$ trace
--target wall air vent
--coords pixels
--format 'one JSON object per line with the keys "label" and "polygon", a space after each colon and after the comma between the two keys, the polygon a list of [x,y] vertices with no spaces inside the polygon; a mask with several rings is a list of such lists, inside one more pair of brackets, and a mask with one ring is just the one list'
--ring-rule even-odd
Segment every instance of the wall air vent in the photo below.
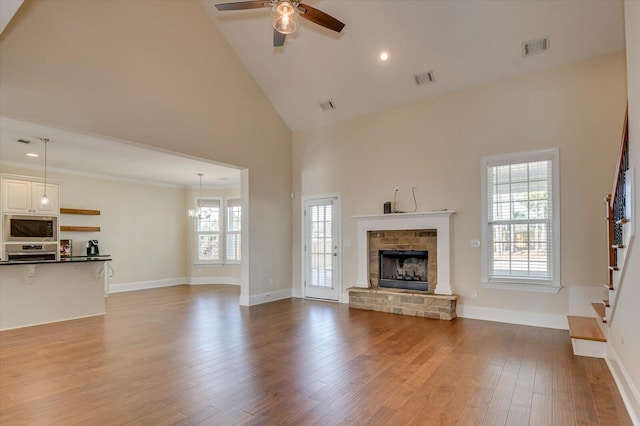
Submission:
{"label": "wall air vent", "polygon": [[422,85],[432,83],[435,81],[434,75],[433,71],[428,71],[428,72],[421,74],[416,75],[414,76],[416,84],[418,85]]}
{"label": "wall air vent", "polygon": [[522,46],[523,52],[523,56],[525,57],[544,52],[549,50],[550,46],[549,37],[547,36],[542,38],[525,42],[524,42]]}
{"label": "wall air vent", "polygon": [[16,142],[24,144],[30,144],[31,142],[32,141],[24,138],[20,138],[16,140]]}
{"label": "wall air vent", "polygon": [[321,109],[324,111],[326,111],[336,109],[336,107],[333,101],[332,100],[328,100],[324,102],[322,102],[319,104]]}

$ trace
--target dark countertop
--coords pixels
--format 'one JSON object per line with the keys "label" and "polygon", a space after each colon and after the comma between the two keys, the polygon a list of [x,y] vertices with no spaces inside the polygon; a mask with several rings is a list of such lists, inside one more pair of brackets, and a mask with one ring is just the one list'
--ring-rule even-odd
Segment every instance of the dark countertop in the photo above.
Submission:
{"label": "dark countertop", "polygon": [[61,257],[60,260],[35,260],[13,261],[0,261],[0,266],[9,265],[24,265],[47,264],[53,264],[72,263],[87,262],[110,261],[112,260],[110,255],[101,255],[99,256],[77,256]]}

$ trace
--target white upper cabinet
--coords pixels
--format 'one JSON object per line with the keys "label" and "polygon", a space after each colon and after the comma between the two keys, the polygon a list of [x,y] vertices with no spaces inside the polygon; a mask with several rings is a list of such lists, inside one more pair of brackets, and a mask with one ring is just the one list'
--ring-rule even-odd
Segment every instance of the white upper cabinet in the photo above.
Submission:
{"label": "white upper cabinet", "polygon": [[44,193],[44,183],[40,182],[33,182],[25,180],[11,179],[2,179],[2,211],[9,213],[38,214],[44,214],[59,215],[59,188],[58,184],[47,183],[47,189],[46,193],[50,203],[46,205],[41,205],[41,200]]}

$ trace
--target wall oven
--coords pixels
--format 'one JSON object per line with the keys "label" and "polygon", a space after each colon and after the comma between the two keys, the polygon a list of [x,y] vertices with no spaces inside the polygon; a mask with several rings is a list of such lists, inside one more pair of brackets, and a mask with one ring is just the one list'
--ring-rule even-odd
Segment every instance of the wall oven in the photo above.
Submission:
{"label": "wall oven", "polygon": [[58,238],[58,218],[54,216],[21,215],[5,214],[3,219],[3,234],[5,242],[32,242],[36,243],[45,242],[57,242]]}
{"label": "wall oven", "polygon": [[5,244],[6,252],[5,260],[15,262],[51,261],[57,260],[57,251],[58,247],[56,243],[51,243],[47,244]]}

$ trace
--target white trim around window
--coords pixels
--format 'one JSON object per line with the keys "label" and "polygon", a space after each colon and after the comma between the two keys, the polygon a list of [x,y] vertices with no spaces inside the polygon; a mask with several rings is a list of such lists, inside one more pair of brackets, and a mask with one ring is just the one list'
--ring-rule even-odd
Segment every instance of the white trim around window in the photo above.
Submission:
{"label": "white trim around window", "polygon": [[481,158],[481,192],[482,281],[485,288],[538,292],[557,293],[560,289],[560,199],[559,176],[559,149],[544,150],[485,157]]}
{"label": "white trim around window", "polygon": [[223,263],[222,256],[224,246],[223,239],[223,222],[222,199],[215,197],[198,197],[195,201],[196,206],[200,208],[208,216],[202,219],[194,218],[194,265],[220,265]]}
{"label": "white trim around window", "polygon": [[224,241],[225,245],[224,250],[225,258],[224,263],[230,265],[239,265],[241,262],[241,219],[242,215],[241,200],[242,199],[234,197],[225,199],[226,208],[225,211],[225,234]]}

